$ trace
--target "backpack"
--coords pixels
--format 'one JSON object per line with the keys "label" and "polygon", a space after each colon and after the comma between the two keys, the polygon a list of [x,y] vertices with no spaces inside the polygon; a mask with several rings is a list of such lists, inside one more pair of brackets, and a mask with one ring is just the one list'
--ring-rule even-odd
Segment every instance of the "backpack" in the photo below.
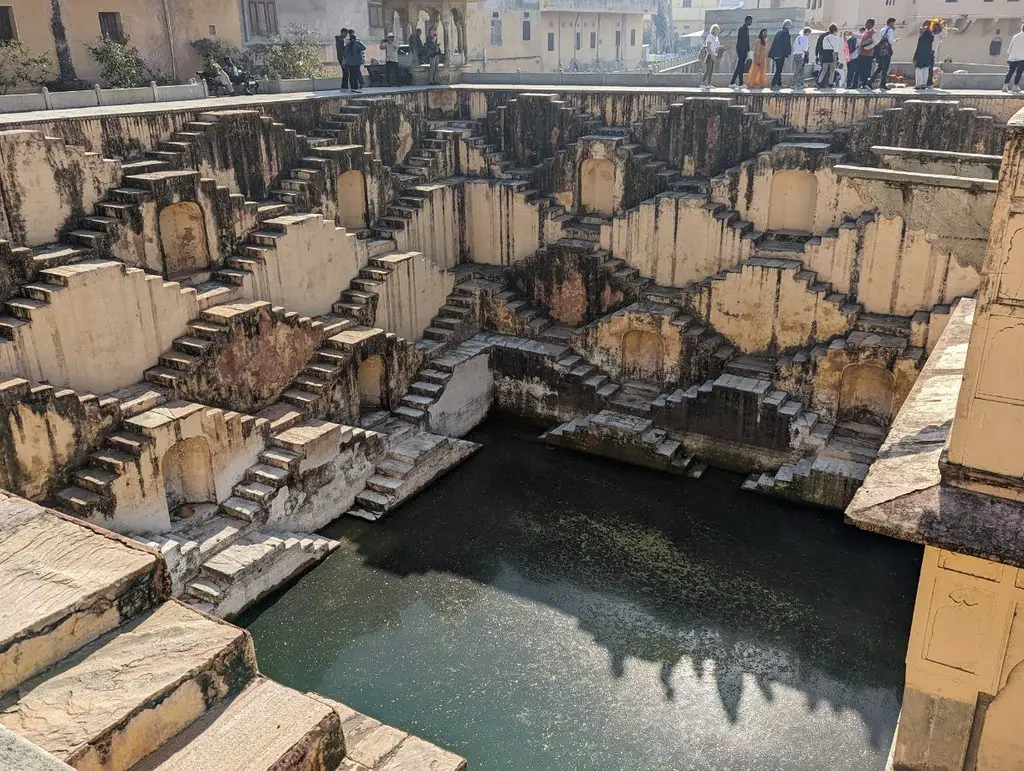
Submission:
{"label": "backpack", "polygon": [[891,57],[893,53],[893,49],[891,44],[889,41],[887,32],[883,36],[881,41],[876,45],[875,52],[878,57]]}

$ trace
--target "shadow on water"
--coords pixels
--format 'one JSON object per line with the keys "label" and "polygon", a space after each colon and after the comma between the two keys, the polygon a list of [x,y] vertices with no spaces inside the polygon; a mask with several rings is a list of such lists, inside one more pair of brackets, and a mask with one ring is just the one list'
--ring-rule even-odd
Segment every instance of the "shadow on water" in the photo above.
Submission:
{"label": "shadow on water", "polygon": [[631,761],[634,768],[882,768],[898,712],[920,549],[845,527],[837,516],[740,493],[738,476],[712,471],[698,482],[544,447],[530,429],[492,421],[471,437],[486,445],[476,457],[380,523],[341,520],[323,532],[346,542],[342,549],[292,587],[247,615],[263,671],[296,688],[319,690],[466,754],[474,768],[614,768]]}

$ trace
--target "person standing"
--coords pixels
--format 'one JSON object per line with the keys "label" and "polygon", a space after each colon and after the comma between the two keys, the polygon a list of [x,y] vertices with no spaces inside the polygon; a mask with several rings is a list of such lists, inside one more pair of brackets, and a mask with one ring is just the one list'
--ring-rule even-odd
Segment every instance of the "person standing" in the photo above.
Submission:
{"label": "person standing", "polygon": [[922,90],[928,86],[930,70],[934,63],[934,53],[933,49],[934,37],[931,22],[926,20],[921,27],[913,60],[915,68],[915,89]]}
{"label": "person standing", "polygon": [[720,28],[718,24],[713,24],[706,38],[702,49],[704,69],[700,83],[700,88],[710,88],[715,69],[716,64],[723,50],[720,40]]}
{"label": "person standing", "polygon": [[843,44],[838,34],[838,25],[832,24],[822,39],[820,59],[821,57],[822,72],[818,84],[820,88],[832,88],[835,83],[836,64],[843,49]]}
{"label": "person standing", "polygon": [[809,36],[811,32],[811,27],[805,27],[797,37],[793,47],[792,58],[793,56],[793,70],[792,87],[795,89],[803,89],[804,85],[804,71],[810,49],[810,41]]}
{"label": "person standing", "polygon": [[769,52],[769,56],[774,64],[775,70],[771,85],[772,89],[781,88],[784,67],[786,61],[792,53],[792,44],[790,32],[792,21],[787,19],[783,22],[783,27],[776,33]]}
{"label": "person standing", "polygon": [[875,52],[876,68],[869,80],[869,86],[873,88],[874,79],[879,77],[879,86],[881,90],[888,90],[889,69],[896,40],[895,28],[896,18],[890,17],[882,31]]}
{"label": "person standing", "polygon": [[737,33],[736,52],[737,62],[730,86],[744,87],[744,78],[748,65],[748,60],[751,49],[749,34],[750,28],[753,22],[753,16],[746,16],[743,24],[739,29]]}
{"label": "person standing", "polygon": [[341,70],[342,81],[341,90],[346,90],[349,86],[349,72],[344,61],[344,50],[347,43],[349,30],[346,28],[342,28],[339,35],[335,36],[336,50],[337,59]]}
{"label": "person standing", "polygon": [[385,35],[385,39],[381,43],[379,48],[385,51],[385,70],[386,84],[389,86],[396,86],[400,85],[399,79],[399,69],[398,46],[395,41],[394,34],[390,32]]}
{"label": "person standing", "polygon": [[844,33],[846,41],[845,52],[847,65],[846,84],[847,88],[853,88],[855,80],[857,67],[857,61],[861,36],[865,31],[862,26],[858,34],[854,34],[848,31]]}
{"label": "person standing", "polygon": [[436,29],[431,29],[428,35],[424,50],[430,65],[430,77],[429,84],[434,85],[439,84],[438,71],[441,53],[437,37]]}
{"label": "person standing", "polygon": [[768,51],[768,32],[767,28],[762,28],[753,44],[751,66],[748,78],[748,84],[750,89],[764,89],[768,83],[767,73]]}
{"label": "person standing", "polygon": [[1014,82],[1013,87],[1013,92],[1018,94],[1021,90],[1020,85],[1021,78],[1024,73],[1024,25],[1022,25],[1021,31],[1014,35],[1010,42],[1007,53],[1008,72],[1002,89],[1005,93],[1010,91],[1010,81],[1012,76]]}
{"label": "person standing", "polygon": [[864,32],[861,37],[856,64],[857,69],[853,88],[868,89],[875,53],[879,40],[879,36],[875,28],[875,20],[869,18],[866,22]]}
{"label": "person standing", "polygon": [[420,29],[416,27],[410,37],[409,42],[410,51],[417,65],[424,63],[423,56],[423,43]]}
{"label": "person standing", "polygon": [[349,40],[344,49],[344,56],[345,66],[349,74],[349,84],[352,92],[357,94],[362,87],[363,81],[361,71],[364,58],[365,46],[357,37],[355,30],[349,30]]}

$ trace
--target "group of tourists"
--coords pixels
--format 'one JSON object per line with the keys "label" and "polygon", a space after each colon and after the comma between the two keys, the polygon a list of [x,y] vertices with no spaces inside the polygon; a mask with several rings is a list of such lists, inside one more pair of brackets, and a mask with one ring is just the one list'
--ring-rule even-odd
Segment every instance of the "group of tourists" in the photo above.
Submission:
{"label": "group of tourists", "polygon": [[[839,88],[869,90],[877,88],[888,91],[889,71],[896,40],[896,18],[888,18],[883,28],[878,30],[874,19],[868,19],[858,32],[844,31],[841,35],[835,23],[816,38],[813,55],[814,86],[820,89]],[[793,38],[793,22],[787,19],[769,42],[769,30],[763,27],[751,41],[753,17],[747,16],[737,33],[735,50],[737,62],[730,84],[731,88],[763,89],[769,86],[768,75],[770,65],[773,71],[770,88],[777,90],[783,86],[783,72],[788,61],[792,63],[791,88],[805,89],[807,67],[811,60],[811,27],[805,27]],[[935,57],[934,42],[942,27],[938,21],[927,21],[922,24],[914,57],[916,89],[932,87]],[[702,88],[710,88],[717,64],[725,50],[720,39],[721,27],[716,24],[711,27],[698,56],[704,67],[700,84]],[[1024,32],[1016,49],[1011,45],[1011,55],[1018,55],[1018,66],[1007,75],[1007,85],[1015,72],[1018,85],[1024,70]]]}
{"label": "group of tourists", "polygon": [[[364,86],[362,71],[365,61],[366,46],[358,37],[354,29],[342,28],[340,34],[335,37],[337,58],[342,71],[342,90],[348,89],[357,94]],[[430,84],[438,84],[438,70],[441,53],[435,28],[430,30],[424,43],[419,29],[416,29],[410,39],[409,47],[412,55],[416,62],[430,64]],[[386,86],[401,86],[399,64],[399,46],[393,33],[388,32],[379,45],[384,57]]]}

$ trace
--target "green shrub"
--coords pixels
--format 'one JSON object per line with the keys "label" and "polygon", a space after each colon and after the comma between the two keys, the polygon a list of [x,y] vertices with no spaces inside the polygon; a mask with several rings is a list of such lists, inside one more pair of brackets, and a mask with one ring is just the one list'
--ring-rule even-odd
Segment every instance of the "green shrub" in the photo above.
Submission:
{"label": "green shrub", "polygon": [[271,79],[280,79],[322,77],[327,73],[322,63],[322,51],[320,41],[314,30],[304,26],[292,25],[284,38],[277,38],[257,49],[260,55],[262,74]]}
{"label": "green shrub", "polygon": [[255,74],[258,68],[251,50],[241,50],[216,38],[203,38],[189,42],[201,59],[210,54],[222,67],[228,58],[232,59],[238,66],[248,73]]}
{"label": "green shrub", "polygon": [[52,63],[48,55],[33,56],[21,41],[13,40],[0,41],[0,94],[6,95],[12,88],[23,85],[38,86],[46,82],[51,76],[50,70]]}
{"label": "green shrub", "polygon": [[162,85],[173,84],[175,81],[158,70],[147,65],[138,49],[127,39],[123,44],[107,38],[103,38],[98,44],[86,44],[88,50],[95,61],[100,65],[101,78],[109,88],[129,88],[146,86],[153,82]]}

